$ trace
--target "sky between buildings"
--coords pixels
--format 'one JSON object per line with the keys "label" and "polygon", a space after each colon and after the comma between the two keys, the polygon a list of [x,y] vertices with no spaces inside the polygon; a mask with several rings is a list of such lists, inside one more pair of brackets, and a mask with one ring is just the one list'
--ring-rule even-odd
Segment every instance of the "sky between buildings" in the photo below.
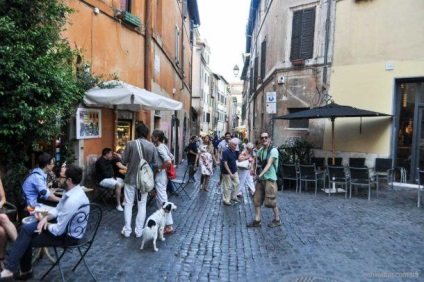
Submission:
{"label": "sky between buildings", "polygon": [[198,5],[200,17],[200,25],[199,30],[202,38],[206,39],[211,49],[211,57],[210,66],[213,72],[223,75],[225,79],[229,82],[239,81],[239,78],[235,78],[233,72],[233,67],[237,64],[240,70],[239,77],[243,66],[242,53],[245,53],[246,39],[245,35],[246,31],[246,26],[249,14],[250,0],[198,0]]}

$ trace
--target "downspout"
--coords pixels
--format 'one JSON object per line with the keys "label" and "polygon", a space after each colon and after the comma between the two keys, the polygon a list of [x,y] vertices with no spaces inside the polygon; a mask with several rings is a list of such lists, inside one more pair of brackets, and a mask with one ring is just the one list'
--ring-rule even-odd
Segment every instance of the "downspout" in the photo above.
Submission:
{"label": "downspout", "polygon": [[325,30],[326,28],[325,41],[325,46],[324,61],[323,80],[323,90],[328,90],[327,83],[328,55],[329,48],[330,32],[330,27],[331,23],[330,19],[331,11],[331,1],[333,0],[327,0],[327,10],[326,25]]}
{"label": "downspout", "polygon": [[145,0],[145,38],[144,69],[145,73],[144,74],[144,87],[145,89],[151,91],[150,80],[149,62],[150,56],[150,46],[151,44],[150,39],[151,41],[150,34],[150,26],[148,22],[150,19],[150,12],[151,6],[150,4],[151,0]]}

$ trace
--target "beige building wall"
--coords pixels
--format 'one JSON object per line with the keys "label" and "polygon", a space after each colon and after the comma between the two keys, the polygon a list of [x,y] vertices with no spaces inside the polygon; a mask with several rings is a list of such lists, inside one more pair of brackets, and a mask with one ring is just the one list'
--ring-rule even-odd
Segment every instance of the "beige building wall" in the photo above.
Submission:
{"label": "beige building wall", "polygon": [[[395,114],[395,89],[396,79],[424,77],[424,22],[422,18],[424,9],[424,0],[410,0],[404,1],[390,0],[380,1],[376,0],[360,1],[337,0],[334,54],[329,93],[336,103],[389,114]],[[390,155],[394,130],[393,118],[361,118],[354,118],[350,119],[342,118],[336,119],[335,126],[336,142],[335,146],[337,151],[356,152],[386,156]],[[325,129],[324,150],[331,150],[331,123],[327,120]]]}

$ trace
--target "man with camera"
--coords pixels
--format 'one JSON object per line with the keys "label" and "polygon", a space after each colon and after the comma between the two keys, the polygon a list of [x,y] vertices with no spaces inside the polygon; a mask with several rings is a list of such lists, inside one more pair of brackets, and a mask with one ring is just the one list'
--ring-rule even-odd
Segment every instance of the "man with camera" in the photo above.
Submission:
{"label": "man with camera", "polygon": [[279,158],[278,150],[271,145],[271,141],[267,132],[262,132],[260,135],[262,146],[258,151],[256,157],[256,163],[262,164],[262,171],[256,177],[257,183],[253,200],[255,207],[255,219],[251,222],[247,224],[247,227],[261,227],[261,207],[263,203],[267,208],[272,208],[274,213],[274,218],[267,226],[271,228],[279,226],[282,224],[277,205],[277,178],[278,156]]}

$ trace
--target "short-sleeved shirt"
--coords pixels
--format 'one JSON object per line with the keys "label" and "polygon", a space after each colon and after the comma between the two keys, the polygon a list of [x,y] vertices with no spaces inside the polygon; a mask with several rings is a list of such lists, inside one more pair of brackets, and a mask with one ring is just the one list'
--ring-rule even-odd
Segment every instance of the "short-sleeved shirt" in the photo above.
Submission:
{"label": "short-sleeved shirt", "polygon": [[221,173],[224,174],[229,174],[224,165],[225,162],[227,162],[229,168],[232,174],[237,173],[236,158],[237,160],[235,152],[227,148],[223,153],[222,156],[221,169]]}
{"label": "short-sleeved shirt", "polygon": [[[270,157],[271,157],[275,159],[273,164],[267,172],[263,175],[262,179],[265,180],[271,180],[276,181],[277,179],[277,173],[276,169],[278,168],[278,160],[279,154],[277,148],[273,147],[270,151]],[[269,148],[261,147],[257,153],[258,160],[258,164],[262,162],[259,160],[263,160],[267,159],[268,149]],[[263,165],[262,170],[264,167]]]}
{"label": "short-sleeved shirt", "polygon": [[198,153],[197,146],[195,142],[190,142],[188,145],[188,150],[187,155],[188,163],[193,164],[194,164],[196,157],[196,155],[192,155],[194,154],[190,153],[190,150],[197,154]]}

